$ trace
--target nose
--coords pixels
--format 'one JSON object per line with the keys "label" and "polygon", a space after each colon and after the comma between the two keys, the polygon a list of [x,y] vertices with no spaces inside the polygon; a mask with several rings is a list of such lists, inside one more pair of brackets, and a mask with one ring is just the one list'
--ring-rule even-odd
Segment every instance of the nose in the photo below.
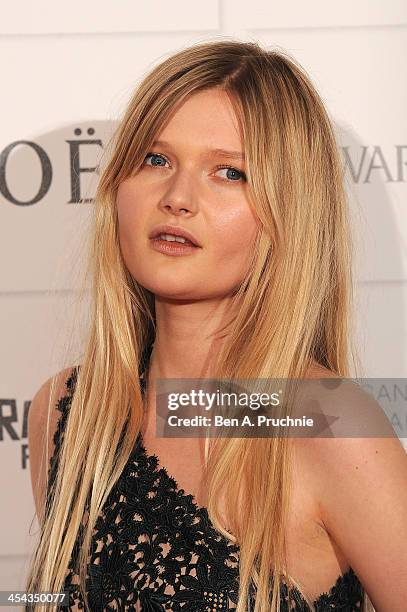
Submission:
{"label": "nose", "polygon": [[166,185],[165,191],[159,202],[159,207],[164,211],[175,215],[196,214],[198,209],[196,187],[190,174],[186,171],[178,171],[171,177]]}

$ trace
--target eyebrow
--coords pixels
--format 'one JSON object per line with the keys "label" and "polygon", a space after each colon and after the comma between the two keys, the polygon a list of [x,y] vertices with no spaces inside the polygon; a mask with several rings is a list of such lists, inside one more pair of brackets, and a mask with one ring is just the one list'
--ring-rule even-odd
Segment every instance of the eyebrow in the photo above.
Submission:
{"label": "eyebrow", "polygon": [[[207,152],[227,158],[245,160],[245,155],[239,151],[227,150],[220,148],[216,148],[214,149],[207,149]],[[153,146],[157,145],[160,146],[165,146],[171,149],[171,145],[165,141],[157,140],[152,143]]]}

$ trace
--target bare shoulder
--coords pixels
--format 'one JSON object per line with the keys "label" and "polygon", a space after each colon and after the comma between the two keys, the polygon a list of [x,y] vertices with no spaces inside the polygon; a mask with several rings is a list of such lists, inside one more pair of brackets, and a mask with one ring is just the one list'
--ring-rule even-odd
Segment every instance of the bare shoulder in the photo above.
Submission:
{"label": "bare shoulder", "polygon": [[333,420],[322,433],[315,436],[295,439],[295,444],[302,453],[302,458],[311,470],[318,466],[317,475],[320,488],[325,494],[327,490],[325,480],[331,480],[334,473],[341,477],[341,483],[346,481],[345,471],[349,472],[349,478],[355,476],[360,462],[378,455],[389,464],[397,457],[403,466],[406,455],[403,447],[378,401],[368,392],[350,379],[343,378],[316,362],[309,370],[308,377],[314,379],[335,378],[339,379],[338,385],[315,385],[316,392],[312,397],[313,402],[317,398],[319,413]]}
{"label": "bare shoulder", "polygon": [[59,418],[61,414],[57,409],[57,402],[67,394],[66,383],[73,370],[69,367],[59,372],[45,381],[35,394],[31,401],[28,416],[28,438],[31,481],[37,516],[40,519],[44,504],[50,459],[54,451],[54,436]]}
{"label": "bare shoulder", "polygon": [[315,500],[320,522],[341,551],[344,557],[360,578],[375,607],[381,610],[404,610],[407,593],[406,569],[407,565],[407,550],[405,546],[407,539],[407,455],[400,441],[395,434],[391,436],[381,421],[382,411],[377,401],[351,382],[345,381],[338,392],[327,394],[328,409],[331,413],[332,397],[336,399],[335,406],[343,421],[357,414],[359,418],[351,422],[356,428],[375,411],[383,436],[363,434],[362,429],[354,435],[343,435],[340,425],[332,428],[332,436],[295,440],[295,447],[300,454],[301,462],[307,475],[307,484]]}
{"label": "bare shoulder", "polygon": [[407,565],[407,550],[405,546],[407,539],[407,454],[398,438],[321,438],[313,447],[315,468],[320,474],[314,481],[316,495],[319,505],[321,521],[363,583],[376,609],[385,610],[404,610],[407,593],[406,569]]}

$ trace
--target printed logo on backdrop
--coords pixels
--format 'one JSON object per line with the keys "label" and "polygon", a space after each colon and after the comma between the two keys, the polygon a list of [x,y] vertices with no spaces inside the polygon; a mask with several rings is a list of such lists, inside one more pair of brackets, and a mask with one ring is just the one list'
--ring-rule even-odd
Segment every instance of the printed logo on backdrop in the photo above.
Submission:
{"label": "printed logo on backdrop", "polygon": [[392,182],[397,183],[405,182],[407,174],[406,170],[407,164],[407,145],[395,145],[393,154],[383,151],[382,147],[378,146],[371,147],[367,146],[354,147],[346,146],[341,147],[344,159],[346,172],[349,174],[353,182],[357,184],[370,183],[373,177],[379,178],[385,182]]}
{"label": "printed logo on backdrop", "polygon": [[14,398],[0,398],[0,442],[2,445],[12,443],[20,448],[19,458],[19,462],[21,469],[25,470],[28,465],[29,454],[28,449],[28,414],[31,401],[24,401],[21,410],[17,410],[17,400]]}
{"label": "printed logo on backdrop", "polygon": [[[0,194],[6,201],[18,206],[28,206],[37,204],[46,197],[52,187],[55,175],[55,167],[56,161],[52,159],[52,154],[40,144],[34,141],[23,139],[8,144],[0,153]],[[69,177],[68,198],[65,203],[92,202],[92,197],[81,198],[81,177],[95,173],[100,154],[104,147],[106,132],[109,139],[113,131],[113,123],[100,122],[99,129],[93,125],[76,126],[72,128],[72,137],[63,139],[61,143],[64,149],[65,169],[64,177]],[[407,145],[395,145],[393,153],[386,152],[379,146],[340,146],[342,152],[346,171],[355,184],[370,183],[373,177],[392,183],[405,182],[407,159]],[[32,189],[28,197],[22,198],[15,191],[21,183],[21,176],[31,176],[32,172],[28,171],[30,167],[39,169],[39,180],[32,181]],[[21,159],[25,168],[20,168],[25,173],[16,171]],[[62,163],[59,156],[58,163]]]}
{"label": "printed logo on backdrop", "polygon": [[[86,203],[94,201],[92,197],[82,197],[82,192],[87,193],[86,184],[83,190],[83,179],[97,173],[97,166],[102,156],[105,145],[111,139],[115,126],[115,122],[97,122],[93,121],[86,124],[73,126],[65,130],[60,130],[52,136],[51,145],[26,139],[15,140],[3,148],[0,153],[0,193],[2,198],[13,205],[20,206],[29,206],[37,204],[49,196],[55,181],[63,181],[67,183],[64,190],[67,195],[65,203],[69,204],[82,202]],[[25,193],[23,197],[20,192],[24,182]],[[20,180],[23,175],[24,181]]]}

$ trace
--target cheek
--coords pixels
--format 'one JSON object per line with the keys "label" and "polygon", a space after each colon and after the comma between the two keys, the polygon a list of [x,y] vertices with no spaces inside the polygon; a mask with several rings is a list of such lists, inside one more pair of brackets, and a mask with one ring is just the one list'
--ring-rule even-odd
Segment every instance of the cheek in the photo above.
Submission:
{"label": "cheek", "polygon": [[137,217],[134,213],[138,207],[137,200],[132,190],[128,188],[123,184],[122,184],[119,189],[116,200],[116,204],[119,227],[120,231],[125,235],[128,229],[130,233],[133,227],[137,221]]}
{"label": "cheek", "polygon": [[118,239],[121,253],[126,266],[131,274],[137,278],[142,271],[143,266],[139,264],[144,260],[141,252],[142,244],[141,238],[143,234],[143,218],[142,214],[134,214],[135,206],[134,200],[128,201],[120,199],[117,203]]}
{"label": "cheek", "polygon": [[232,212],[221,220],[217,219],[215,227],[216,237],[216,255],[220,260],[225,259],[232,265],[234,260],[239,265],[244,262],[250,257],[258,229],[258,224],[250,210],[245,209]]}
{"label": "cheek", "polygon": [[138,232],[137,228],[137,224],[132,215],[128,214],[128,211],[119,205],[118,210],[118,231],[120,248],[124,259],[128,267],[134,258],[132,254],[137,244],[137,240],[134,239]]}
{"label": "cheek", "polygon": [[143,234],[145,226],[145,211],[143,210],[142,201],[139,191],[134,188],[134,184],[130,187],[125,180],[119,188],[116,201],[119,237],[121,246],[127,250],[133,249],[139,244],[140,238]]}

